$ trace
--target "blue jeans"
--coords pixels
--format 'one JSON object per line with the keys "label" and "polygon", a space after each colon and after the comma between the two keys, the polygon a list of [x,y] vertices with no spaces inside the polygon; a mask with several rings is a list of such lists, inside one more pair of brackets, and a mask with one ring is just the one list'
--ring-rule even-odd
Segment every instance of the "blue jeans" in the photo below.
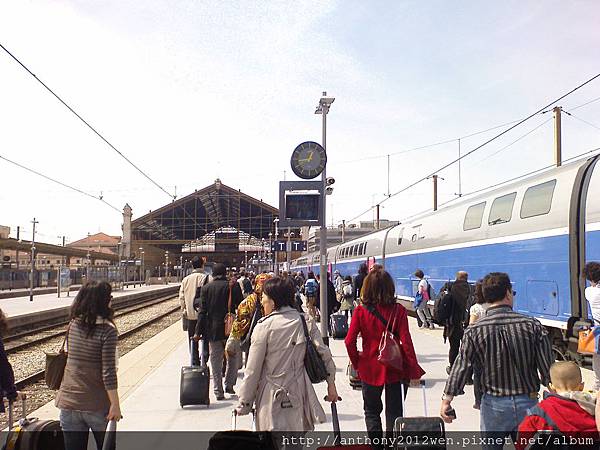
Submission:
{"label": "blue jeans", "polygon": [[518,427],[526,415],[528,410],[538,403],[537,399],[531,399],[528,394],[512,396],[494,396],[484,393],[481,400],[480,416],[482,437],[499,442],[487,442],[482,446],[483,450],[489,450],[502,449],[506,441],[506,437],[510,436],[514,442],[516,439]]}
{"label": "blue jeans", "polygon": [[87,449],[89,430],[92,430],[96,444],[98,450],[102,449],[105,431],[108,423],[106,419],[106,414],[97,412],[81,411],[62,409],[60,411],[60,423],[64,434],[65,450],[83,450]]}

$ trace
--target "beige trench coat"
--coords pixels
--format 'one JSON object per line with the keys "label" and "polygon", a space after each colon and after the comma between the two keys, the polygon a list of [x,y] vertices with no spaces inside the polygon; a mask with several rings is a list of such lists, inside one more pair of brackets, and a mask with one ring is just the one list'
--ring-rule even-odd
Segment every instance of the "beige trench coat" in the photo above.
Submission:
{"label": "beige trench coat", "polygon": [[[252,335],[248,362],[239,394],[241,414],[250,412],[252,405],[256,404],[256,430],[261,431],[313,431],[315,423],[323,423],[327,418],[304,367],[304,359],[306,348],[306,341],[299,313],[295,309],[285,306],[261,319],[257,324]],[[324,344],[320,333],[314,321],[305,315],[310,335],[327,368],[329,376],[327,382],[335,382],[335,367],[330,350]]]}

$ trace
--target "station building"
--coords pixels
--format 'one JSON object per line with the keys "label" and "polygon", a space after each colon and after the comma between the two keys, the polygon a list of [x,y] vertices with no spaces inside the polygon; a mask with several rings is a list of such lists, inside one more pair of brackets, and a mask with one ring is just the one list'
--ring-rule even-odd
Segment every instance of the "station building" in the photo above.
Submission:
{"label": "station building", "polygon": [[[278,209],[262,201],[224,184],[218,178],[214,183],[132,221],[129,226],[126,218],[123,227],[126,242],[127,228],[131,228],[130,256],[134,259],[143,259],[143,263],[147,270],[151,270],[153,276],[167,273],[171,275],[187,269],[193,256],[198,255],[205,257],[210,263],[220,262],[231,268],[251,267],[255,270],[267,269],[274,256],[270,252],[270,242],[276,239],[283,240],[287,238],[288,230],[278,230],[277,223],[279,213]],[[291,239],[298,240],[301,236],[299,230],[289,230]],[[285,261],[286,254],[279,251],[278,260]],[[300,253],[293,253],[292,258],[298,257]]]}

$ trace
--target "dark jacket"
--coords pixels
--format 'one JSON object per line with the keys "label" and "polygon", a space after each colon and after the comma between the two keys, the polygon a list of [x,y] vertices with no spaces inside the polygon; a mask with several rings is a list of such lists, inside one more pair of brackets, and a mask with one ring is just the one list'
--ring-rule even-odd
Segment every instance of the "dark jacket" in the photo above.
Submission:
{"label": "dark jacket", "polygon": [[451,283],[450,293],[452,297],[452,313],[448,324],[445,328],[445,336],[449,337],[455,334],[462,334],[464,331],[464,323],[467,316],[466,310],[471,291],[471,287],[467,281],[461,280],[457,280]]}
{"label": "dark jacket", "polygon": [[[328,278],[327,283],[327,315],[330,316],[335,312],[337,306],[339,306],[339,302],[337,301],[335,287],[332,282]],[[321,308],[320,307],[320,284],[316,294],[317,303],[317,307]]]}
{"label": "dark jacket", "polygon": [[12,367],[9,362],[7,356],[2,340],[0,338],[0,385],[1,393],[0,412],[4,412],[4,397],[11,401],[17,398],[17,389],[15,385],[14,375]]}
{"label": "dark jacket", "polygon": [[[200,295],[198,319],[195,334],[200,336],[209,341],[217,341],[226,339],[224,332],[224,322],[227,312],[230,284],[224,276],[215,276],[211,282],[201,288]],[[241,289],[237,282],[232,287],[232,306],[230,312],[234,313],[241,302],[242,298]]]}
{"label": "dark jacket", "polygon": [[354,299],[357,299],[361,297],[361,292],[364,280],[367,276],[363,274],[358,274],[354,279],[354,284],[353,282],[354,288],[354,293],[355,291]]}

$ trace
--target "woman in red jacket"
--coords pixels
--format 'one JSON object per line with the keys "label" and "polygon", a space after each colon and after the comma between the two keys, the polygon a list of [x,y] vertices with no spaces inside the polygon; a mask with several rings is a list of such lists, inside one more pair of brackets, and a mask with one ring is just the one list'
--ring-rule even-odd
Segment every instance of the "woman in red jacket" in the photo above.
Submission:
{"label": "woman in red jacket", "polygon": [[[362,291],[362,304],[355,309],[345,342],[349,357],[362,382],[362,391],[367,432],[371,439],[383,437],[381,414],[383,408],[381,396],[385,386],[385,402],[386,432],[391,435],[395,420],[403,415],[401,393],[403,383],[405,396],[409,382],[416,385],[425,372],[418,364],[409,330],[406,309],[395,301],[395,287],[392,277],[381,267],[376,267],[365,278]],[[404,361],[402,370],[383,365],[378,360],[380,339],[386,327],[385,321],[391,328],[395,316],[395,324],[391,330],[397,340],[401,345]],[[362,352],[358,353],[357,340],[359,333],[362,340]]]}

